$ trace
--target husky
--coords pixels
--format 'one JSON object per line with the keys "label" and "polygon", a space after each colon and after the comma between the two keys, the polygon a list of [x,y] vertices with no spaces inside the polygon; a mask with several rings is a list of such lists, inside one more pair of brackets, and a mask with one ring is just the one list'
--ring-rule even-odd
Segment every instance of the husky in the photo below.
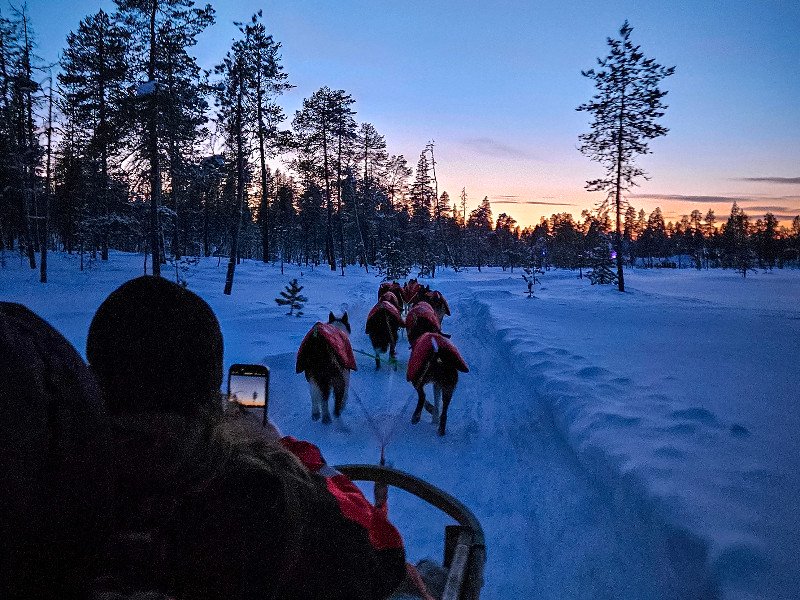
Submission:
{"label": "husky", "polygon": [[449,305],[441,292],[437,290],[431,290],[429,285],[424,287],[419,289],[415,297],[415,303],[426,302],[431,305],[438,318],[440,323],[442,323],[444,316],[451,316]]}
{"label": "husky", "polygon": [[378,292],[378,300],[384,300],[387,292],[391,293],[395,299],[391,302],[396,305],[399,311],[402,312],[403,308],[403,287],[396,281],[390,282],[384,282],[380,284]]}
{"label": "husky", "polygon": [[402,289],[402,299],[405,304],[412,304],[417,293],[421,286],[415,278],[412,278],[405,283]]}
{"label": "husky", "polygon": [[380,296],[379,301],[385,301],[391,304],[397,309],[398,313],[402,313],[403,309],[403,303],[401,299],[394,292],[390,291],[386,291],[383,295]]}
{"label": "husky", "polygon": [[348,396],[350,372],[357,369],[349,337],[351,331],[347,311],[339,319],[330,311],[327,325],[318,321],[306,335],[302,342],[297,354],[296,373],[304,372],[309,385],[312,405],[312,419],[316,421],[322,418],[322,422],[326,424],[331,422],[328,405],[328,400],[332,390],[334,397],[334,416],[338,418],[344,409]]}
{"label": "husky", "polygon": [[[407,372],[407,380],[411,382],[418,395],[418,402],[411,418],[411,423],[416,425],[420,420],[423,407],[432,414],[432,424],[438,424],[438,434],[442,437],[445,433],[448,410],[456,386],[458,382],[459,372],[468,372],[469,369],[454,344],[440,334],[428,332],[419,337],[414,345]],[[433,405],[426,400],[424,385],[433,383],[434,399]]]}
{"label": "husky", "polygon": [[[394,363],[395,370],[397,370],[396,355],[396,346],[398,339],[398,330],[404,326],[400,312],[395,305],[388,301],[382,300],[373,307],[367,317],[365,330],[369,337],[375,352],[376,370],[380,369],[381,365],[380,353],[389,350],[390,363]],[[383,297],[394,296],[391,292],[386,292]]]}
{"label": "husky", "polygon": [[419,302],[412,307],[408,312],[405,323],[408,339],[411,346],[413,348],[417,339],[423,334],[427,332],[436,333],[441,333],[441,324],[432,307],[426,302]]}

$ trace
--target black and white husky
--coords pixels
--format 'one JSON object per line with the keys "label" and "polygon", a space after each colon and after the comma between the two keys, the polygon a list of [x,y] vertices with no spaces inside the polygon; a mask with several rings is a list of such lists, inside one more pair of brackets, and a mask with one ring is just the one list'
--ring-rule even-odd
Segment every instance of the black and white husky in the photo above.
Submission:
{"label": "black and white husky", "polygon": [[334,416],[339,417],[344,409],[347,400],[351,370],[357,369],[349,337],[351,331],[347,311],[338,319],[331,311],[327,324],[317,322],[305,337],[298,352],[297,361],[297,372],[304,372],[309,385],[312,405],[312,420],[319,420],[321,415],[322,423],[330,423],[331,419],[328,406],[328,401],[332,391],[334,398]]}

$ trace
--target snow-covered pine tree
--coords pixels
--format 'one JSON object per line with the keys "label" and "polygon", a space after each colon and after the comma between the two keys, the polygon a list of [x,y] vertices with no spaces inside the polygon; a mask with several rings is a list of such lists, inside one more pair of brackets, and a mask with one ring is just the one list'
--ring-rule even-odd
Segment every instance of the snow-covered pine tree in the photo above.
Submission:
{"label": "snow-covered pine tree", "polygon": [[386,281],[401,280],[405,279],[408,275],[410,271],[410,265],[405,255],[400,249],[398,242],[393,239],[388,242],[384,247],[378,250],[376,263],[379,273]]}
{"label": "snow-covered pine tree", "polygon": [[527,285],[528,291],[528,298],[534,297],[534,288],[535,284],[540,283],[540,280],[535,276],[543,271],[534,267],[525,267],[523,269],[524,273],[522,277],[525,281]]}
{"label": "snow-covered pine tree", "polygon": [[598,245],[588,251],[587,255],[592,269],[587,275],[590,280],[592,285],[597,284],[611,284],[618,283],[617,277],[612,268],[614,265],[611,258],[608,241],[604,238]]}
{"label": "snow-covered pine tree", "polygon": [[281,298],[274,299],[279,306],[290,306],[289,316],[293,315],[294,310],[298,311],[295,316],[299,317],[303,314],[302,309],[308,298],[300,293],[304,287],[299,285],[296,278],[291,280],[290,284],[285,287],[285,290],[280,292]]}

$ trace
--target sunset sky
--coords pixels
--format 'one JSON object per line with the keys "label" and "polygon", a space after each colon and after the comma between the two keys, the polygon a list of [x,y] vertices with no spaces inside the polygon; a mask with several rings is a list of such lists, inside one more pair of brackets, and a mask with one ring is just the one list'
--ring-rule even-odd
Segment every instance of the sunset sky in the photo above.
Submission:
{"label": "sunset sky", "polygon": [[[204,34],[196,50],[201,66],[210,67],[221,59],[237,32],[231,22],[246,19],[262,8],[268,28],[282,45],[283,65],[295,87],[280,100],[289,120],[303,100],[323,85],[348,91],[356,100],[357,120],[371,122],[385,135],[390,153],[403,153],[412,167],[428,141],[435,141],[439,189],[456,198],[465,186],[471,208],[488,195],[496,215],[506,211],[525,226],[555,212],[579,212],[596,204],[603,194],[585,192],[584,182],[601,174],[600,168],[578,152],[578,134],[588,130],[588,115],[574,110],[593,95],[593,87],[580,71],[594,66],[596,57],[606,55],[606,37],[614,35],[627,17],[634,29],[632,38],[648,56],[677,70],[665,83],[669,134],[650,143],[654,153],[640,160],[650,176],[629,199],[648,213],[659,205],[669,221],[694,210],[714,209],[718,217],[727,215],[734,198],[754,220],[769,210],[785,223],[800,211],[800,3],[792,0],[671,2],[527,0],[489,2],[448,0],[391,2],[379,0],[216,0],[217,24]],[[27,0],[42,57],[53,62],[80,20],[99,9],[113,11],[113,2],[102,0]]]}

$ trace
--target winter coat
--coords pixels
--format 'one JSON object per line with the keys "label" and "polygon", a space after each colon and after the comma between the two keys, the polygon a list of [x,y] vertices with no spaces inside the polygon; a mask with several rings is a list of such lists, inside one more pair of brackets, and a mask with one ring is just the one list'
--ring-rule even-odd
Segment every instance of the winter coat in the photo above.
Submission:
{"label": "winter coat", "polygon": [[108,532],[111,503],[111,489],[108,462],[108,423],[100,395],[93,377],[78,353],[66,339],[42,319],[23,306],[15,303],[0,302],[0,496],[0,598],[6,600],[80,597],[90,578]]}
{"label": "winter coat", "polygon": [[314,446],[288,438],[283,445],[267,441],[241,425],[227,421],[214,424],[214,419],[198,420],[174,414],[160,413],[119,416],[114,421],[118,505],[116,510],[117,542],[109,560],[109,568],[123,592],[156,588],[178,599],[336,599],[369,600],[387,597],[403,579],[405,556],[399,534],[380,511],[372,507],[354,485],[335,480]]}

